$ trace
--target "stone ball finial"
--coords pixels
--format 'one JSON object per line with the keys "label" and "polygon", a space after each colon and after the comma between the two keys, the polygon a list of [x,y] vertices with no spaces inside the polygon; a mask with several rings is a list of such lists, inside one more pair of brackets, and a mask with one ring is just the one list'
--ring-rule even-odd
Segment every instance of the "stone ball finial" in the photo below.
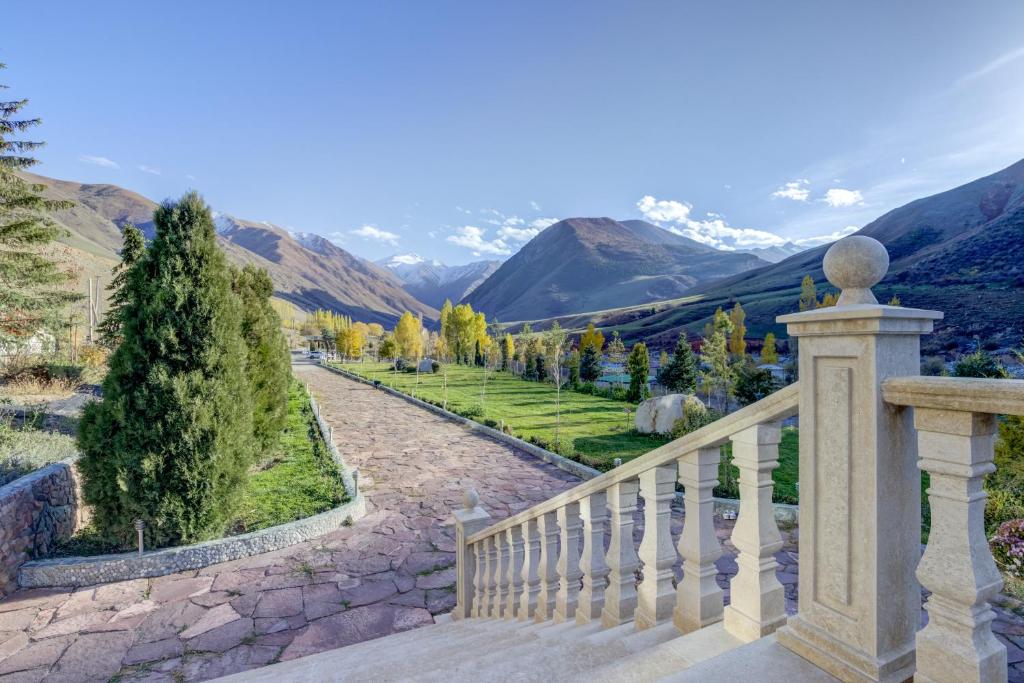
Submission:
{"label": "stone ball finial", "polygon": [[829,248],[823,260],[824,273],[830,283],[842,291],[836,306],[859,304],[878,304],[877,300],[871,291],[871,287],[883,279],[889,267],[889,256],[883,244],[873,238],[862,235],[854,235],[838,240]]}
{"label": "stone ball finial", "polygon": [[475,488],[471,488],[465,492],[463,496],[463,505],[466,510],[473,510],[479,505],[479,495]]}

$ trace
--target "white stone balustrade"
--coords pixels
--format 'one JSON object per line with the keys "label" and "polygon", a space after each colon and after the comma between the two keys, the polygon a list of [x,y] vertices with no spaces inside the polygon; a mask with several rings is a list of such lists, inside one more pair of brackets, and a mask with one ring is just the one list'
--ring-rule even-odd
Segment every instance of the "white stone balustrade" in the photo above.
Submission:
{"label": "white stone balustrade", "polygon": [[713,489],[717,484],[720,450],[718,446],[697,449],[681,457],[678,463],[679,481],[684,488],[684,506],[685,514],[683,530],[679,540],[678,549],[683,561],[683,578],[678,586],[673,619],[677,628],[684,633],[700,629],[722,620],[723,610],[723,592],[716,582],[717,568],[715,563],[721,556],[722,550],[715,531],[713,517]]}
{"label": "white stone balustrade", "polygon": [[480,544],[467,545],[466,538],[489,526],[491,519],[485,510],[479,506],[479,496],[474,489],[464,495],[464,508],[454,511],[456,534],[457,605],[452,613],[454,620],[478,615],[471,611],[479,596],[482,577],[481,559],[478,551]]}
{"label": "white stone balustrade", "polygon": [[671,504],[674,499],[677,468],[675,464],[667,464],[648,470],[640,475],[640,495],[644,500],[644,531],[638,554],[642,566],[643,580],[637,589],[637,608],[635,614],[635,625],[638,630],[650,628],[672,617],[676,599],[673,568],[676,558],[676,551],[672,543],[670,523]]}
{"label": "white stone balustrade", "polygon": [[508,589],[504,616],[508,619],[515,618],[519,611],[523,592],[524,541],[521,526],[513,526],[505,531],[507,544],[510,549],[510,554],[507,571],[508,581]]}
{"label": "white stone balustrade", "polygon": [[777,562],[774,554],[783,547],[783,542],[775,520],[772,499],[773,488],[772,471],[778,467],[778,446],[781,439],[779,422],[747,428],[732,437],[733,464],[739,469],[740,511],[730,539],[739,552],[737,558],[738,572],[730,584],[730,604],[724,611],[725,629],[741,640],[752,641],[774,632],[786,621],[784,588],[776,576]]}
{"label": "white stone balustrade", "polygon": [[602,623],[604,627],[616,626],[632,619],[637,603],[636,580],[635,574],[639,566],[639,559],[634,546],[633,536],[634,522],[633,514],[637,508],[638,481],[633,479],[614,484],[608,491],[608,500],[611,534],[606,560],[609,570],[609,584],[605,592],[605,604],[602,611]]}
{"label": "white stone balustrade", "polygon": [[540,577],[539,573],[540,559],[540,538],[537,519],[522,522],[520,526],[524,541],[524,555],[522,571],[523,590],[520,602],[520,606],[516,616],[520,620],[532,620],[536,613],[540,588]]}
{"label": "white stone balustrade", "polygon": [[557,623],[574,620],[582,575],[580,567],[580,551],[579,546],[582,523],[579,513],[579,503],[570,503],[558,509],[556,515],[560,532],[559,541],[559,553],[557,565],[557,572],[559,580],[555,603],[555,610],[553,620]]}
{"label": "white stone balustrade", "polygon": [[509,549],[507,545],[507,536],[503,534],[496,534],[493,538],[495,550],[495,560],[493,568],[495,592],[490,605],[490,617],[495,618],[501,618],[505,612],[508,593],[509,581],[508,577]]}
{"label": "white stone balustrade", "polygon": [[609,570],[605,558],[604,535],[608,518],[606,493],[601,491],[582,498],[580,502],[580,512],[583,525],[583,548],[580,566],[583,575],[576,613],[576,622],[581,624],[600,619],[604,604],[604,598]]}

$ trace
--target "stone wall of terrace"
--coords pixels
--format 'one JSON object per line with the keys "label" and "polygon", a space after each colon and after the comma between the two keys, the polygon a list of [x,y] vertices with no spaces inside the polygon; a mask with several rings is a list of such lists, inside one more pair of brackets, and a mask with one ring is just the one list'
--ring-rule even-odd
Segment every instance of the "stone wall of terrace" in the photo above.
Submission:
{"label": "stone wall of terrace", "polygon": [[18,571],[25,562],[46,554],[56,542],[70,537],[86,520],[86,511],[81,502],[81,481],[74,461],[72,459],[49,465],[18,479],[0,488],[0,599],[17,589]]}

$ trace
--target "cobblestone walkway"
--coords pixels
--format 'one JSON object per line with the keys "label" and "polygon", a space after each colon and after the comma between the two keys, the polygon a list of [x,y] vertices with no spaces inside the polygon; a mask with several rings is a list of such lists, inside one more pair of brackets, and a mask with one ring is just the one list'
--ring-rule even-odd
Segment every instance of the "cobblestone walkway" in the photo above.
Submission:
{"label": "cobblestone walkway", "polygon": [[[433,623],[432,615],[449,611],[454,603],[454,540],[448,517],[466,488],[477,487],[483,504],[497,521],[577,484],[575,477],[504,445],[484,438],[402,400],[312,366],[298,365],[295,375],[309,383],[348,463],[359,468],[369,514],[352,526],[288,549],[181,574],[82,589],[21,591],[0,602],[0,683],[120,681],[200,681]],[[1024,683],[1024,619],[997,606],[993,628],[1009,649],[1009,680]],[[777,555],[789,613],[796,612],[799,555],[797,530],[783,531],[785,546]],[[718,581],[728,595],[728,581],[736,572],[735,549],[728,540],[733,522],[715,520],[725,553],[718,563]],[[682,510],[675,504],[671,521],[676,541],[682,527]],[[637,514],[636,542],[641,538],[642,518]]]}

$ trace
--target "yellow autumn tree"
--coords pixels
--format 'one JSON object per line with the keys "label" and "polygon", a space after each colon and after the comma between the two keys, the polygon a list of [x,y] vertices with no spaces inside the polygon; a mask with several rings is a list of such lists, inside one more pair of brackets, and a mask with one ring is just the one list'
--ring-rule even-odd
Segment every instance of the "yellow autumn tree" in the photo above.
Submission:
{"label": "yellow autumn tree", "polygon": [[594,323],[589,323],[585,331],[581,336],[579,344],[579,350],[582,355],[588,347],[593,347],[598,357],[602,353],[605,339],[603,333],[596,329]]}
{"label": "yellow autumn tree", "polygon": [[746,354],[746,343],[745,336],[746,332],[745,319],[745,312],[738,300],[728,315],[733,328],[729,338],[729,352],[738,358],[743,358]]}
{"label": "yellow autumn tree", "polygon": [[776,345],[776,338],[773,332],[768,332],[765,337],[762,348],[761,355],[761,364],[778,364],[778,355]]}
{"label": "yellow autumn tree", "polygon": [[418,362],[422,354],[422,337],[421,332],[422,326],[421,321],[410,312],[406,311],[400,318],[395,328],[394,335],[398,353],[402,358]]}

